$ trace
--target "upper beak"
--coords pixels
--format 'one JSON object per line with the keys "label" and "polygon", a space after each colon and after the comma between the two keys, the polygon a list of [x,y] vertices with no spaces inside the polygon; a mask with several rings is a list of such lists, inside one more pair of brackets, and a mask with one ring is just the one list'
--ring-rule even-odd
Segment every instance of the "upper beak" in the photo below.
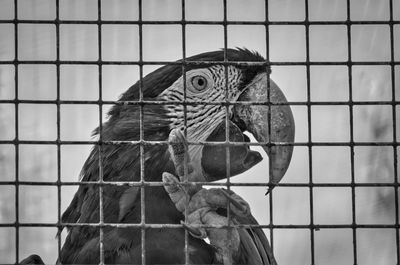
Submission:
{"label": "upper beak", "polygon": [[264,72],[257,75],[252,81],[244,90],[237,101],[264,102],[279,103],[284,105],[275,104],[257,105],[246,105],[242,104],[236,105],[233,109],[233,122],[239,125],[241,130],[246,130],[253,134],[257,141],[267,143],[262,145],[268,156],[270,161],[270,171],[269,178],[270,184],[275,185],[280,181],[288,169],[292,156],[295,131],[295,127],[293,115],[290,106],[286,104],[287,101],[283,93],[277,85],[268,77],[267,73]]}

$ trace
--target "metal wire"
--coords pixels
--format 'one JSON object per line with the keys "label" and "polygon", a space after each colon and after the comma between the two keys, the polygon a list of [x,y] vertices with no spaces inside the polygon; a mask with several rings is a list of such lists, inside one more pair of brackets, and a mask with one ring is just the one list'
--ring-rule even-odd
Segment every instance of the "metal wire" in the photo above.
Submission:
{"label": "metal wire", "polygon": [[[171,25],[175,24],[180,25],[184,24],[187,25],[225,25],[265,25],[266,21],[233,21],[229,20],[225,21],[203,21],[179,20],[161,21],[141,20],[139,17],[139,20],[102,20],[100,24],[135,25]],[[395,20],[387,21],[383,20],[367,21],[348,20],[344,21],[312,21],[308,20],[304,21],[273,21],[267,20],[268,25],[306,25],[304,24],[313,25],[385,25],[393,25],[400,24],[400,22]],[[30,24],[56,24],[55,20],[43,20],[21,19],[15,19],[12,20],[8,19],[0,19],[0,23],[7,23]],[[98,24],[97,20],[64,20],[60,19],[58,24]]]}
{"label": "metal wire", "polygon": [[[352,227],[353,245],[353,254],[354,264],[357,264],[357,236],[355,224],[356,224],[356,217],[355,213],[356,209],[356,196],[354,182],[355,184],[354,163],[354,146],[350,144],[350,151],[351,157],[350,155],[351,163],[350,162],[351,170],[351,195],[352,201],[351,199],[352,215],[352,221],[353,229]],[[349,99],[349,103],[353,103],[352,94],[353,96],[352,83],[353,85],[352,78],[352,65],[348,65]],[[351,44],[351,24],[347,24],[347,33],[348,61],[352,61]],[[349,104],[349,108],[350,120],[349,118],[350,126],[350,143],[354,143],[354,139],[353,118],[353,109],[352,104]],[[349,22],[351,17],[350,8],[350,0],[347,0],[347,19]]]}
{"label": "metal wire", "polygon": [[[265,39],[266,47],[266,60],[269,64],[271,66],[270,58],[269,37],[270,39],[269,30],[269,1],[267,0],[265,2],[265,20],[266,40]],[[273,195],[274,191],[270,189],[269,204],[269,221],[271,226],[269,236],[270,234],[270,245],[273,253],[274,251],[274,243],[273,216]],[[271,80],[270,76],[269,71],[266,72],[268,72],[267,79],[268,85],[270,88],[271,84]],[[269,171],[271,171],[271,163],[269,163]],[[268,112],[270,115],[271,111],[269,106]],[[270,124],[270,116],[269,114],[268,121]],[[268,131],[269,137],[270,135],[270,127]],[[270,94],[268,92],[268,100],[269,98]],[[268,173],[271,174],[271,172]]]}
{"label": "metal wire", "polygon": [[[104,183],[103,178],[104,177],[103,172],[103,123],[102,121],[103,105],[104,104],[100,103],[98,108],[99,122],[99,144],[97,145],[99,152],[99,165],[98,163],[99,171],[99,206],[99,222],[100,226],[99,233],[99,251],[100,255],[99,260],[99,264],[102,265],[105,263],[104,250],[104,232],[103,228],[104,220],[104,199],[103,184]],[[98,24],[97,29],[98,41],[98,59],[101,63],[102,59],[102,40],[101,7],[101,0],[97,0],[98,16]],[[98,85],[99,100],[102,101],[102,67],[98,66],[98,79],[99,87]]]}
{"label": "metal wire", "polygon": [[[364,228],[376,229],[380,228],[395,229],[397,263],[400,264],[399,201],[398,187],[399,188],[397,163],[399,143],[396,138],[397,127],[396,122],[396,108],[400,103],[396,98],[395,79],[395,67],[400,65],[395,59],[394,26],[400,25],[400,21],[394,19],[394,0],[389,0],[389,20],[360,21],[351,19],[350,0],[346,1],[347,18],[343,21],[311,21],[309,15],[309,0],[304,0],[305,10],[305,21],[269,21],[269,1],[265,0],[265,21],[231,21],[227,19],[227,0],[223,0],[223,19],[219,21],[195,21],[187,19],[185,13],[185,0],[181,0],[182,19],[166,21],[143,20],[143,9],[142,0],[138,0],[139,20],[102,20],[101,0],[97,0],[98,20],[64,20],[59,18],[59,0],[56,0],[56,18],[52,20],[18,19],[18,0],[14,0],[14,19],[0,19],[0,24],[14,24],[14,60],[1,60],[0,65],[15,65],[15,99],[0,99],[0,104],[13,104],[15,108],[15,140],[0,140],[0,144],[10,144],[15,146],[15,181],[0,181],[0,186],[15,185],[15,223],[0,223],[0,227],[15,228],[15,264],[20,260],[20,227],[56,227],[60,232],[63,227],[76,227],[93,226],[99,229],[100,264],[104,264],[104,236],[103,229],[113,227],[122,228],[133,227],[141,229],[141,256],[142,264],[146,264],[146,229],[166,228],[171,229],[182,229],[182,225],[168,224],[146,224],[145,187],[164,186],[163,182],[146,182],[145,178],[144,147],[151,145],[167,145],[168,141],[145,141],[143,133],[143,106],[149,105],[180,104],[184,106],[184,112],[186,117],[186,107],[190,105],[223,105],[227,113],[231,105],[278,105],[305,106],[307,110],[307,130],[308,141],[292,143],[267,143],[230,142],[228,120],[226,120],[226,139],[222,142],[189,142],[190,145],[226,145],[227,183],[217,183],[201,182],[202,185],[231,188],[240,186],[265,187],[269,183],[230,183],[231,172],[229,167],[230,155],[228,147],[242,145],[252,146],[269,145],[282,145],[303,146],[307,148],[309,176],[308,183],[279,183],[277,187],[303,187],[309,189],[310,225],[281,225],[273,223],[273,192],[269,198],[269,224],[255,225],[234,225],[241,228],[256,227],[270,230],[271,247],[274,248],[274,229],[307,229],[310,233],[310,248],[311,264],[315,264],[316,249],[314,232],[320,229],[352,229],[353,264],[358,264],[357,230]],[[185,76],[185,67],[192,65],[225,65],[226,87],[228,78],[226,68],[231,65],[260,65],[268,67],[277,66],[304,66],[306,70],[306,81],[307,95],[305,101],[276,102],[230,102],[228,97],[220,102],[187,101],[185,92],[184,101],[169,102],[143,99],[143,65],[180,65]],[[387,146],[393,148],[394,160],[394,178],[392,183],[357,183],[355,177],[354,148],[358,146]],[[395,224],[358,224],[356,216],[356,187],[388,187],[394,189],[395,205]],[[76,105],[74,104],[95,105],[99,107],[99,141],[70,141],[60,140],[60,104]],[[228,25],[260,25],[265,27],[266,37],[266,60],[262,62],[228,62],[226,54],[228,43]],[[94,144],[99,150],[99,182],[66,182],[61,180],[61,145]],[[143,61],[143,25],[182,25],[182,61]],[[61,219],[61,187],[66,186],[97,186],[99,188],[99,223],[63,223]],[[19,148],[21,144],[57,145],[57,180],[53,182],[21,181],[19,175]],[[313,189],[317,187],[351,187],[352,224],[337,224],[321,225],[315,223]],[[120,185],[140,187],[141,211],[141,222],[138,224],[104,223],[103,187]],[[20,185],[27,186],[57,186],[57,223],[21,223],[19,214],[20,202]],[[357,142],[354,138],[354,106],[364,106],[385,105],[392,107],[392,141],[384,142]],[[19,131],[19,104],[54,104],[57,108],[57,136],[55,141],[33,140],[20,140]],[[351,179],[349,183],[316,183],[313,177],[313,148],[317,146],[344,146],[350,148]],[[186,57],[186,25],[222,25],[224,30],[224,61],[189,61]],[[118,105],[140,105],[140,141],[106,141],[102,139],[103,104]],[[98,85],[99,100],[60,100],[60,66],[69,64],[98,65]],[[390,60],[378,61],[354,61],[352,57],[352,29],[353,25],[384,25],[390,27]],[[383,65],[390,66],[392,96],[390,100],[366,101],[357,101],[353,99],[352,70],[354,66],[366,66],[369,65]],[[102,148],[106,145],[140,145],[140,181],[103,181]],[[312,106],[345,106],[349,108],[350,138],[349,142],[312,142]],[[24,24],[37,24],[54,25],[56,30],[56,60],[20,60],[18,52],[18,26]],[[98,60],[60,60],[60,24],[97,25]],[[18,70],[19,65],[56,65],[57,86],[56,100],[28,100],[19,98]],[[347,61],[310,61],[310,27],[314,25],[345,25],[347,34]],[[102,67],[106,65],[137,65],[139,69],[139,101],[120,101],[102,100]],[[125,61],[108,61],[102,59],[102,25],[137,25],[139,30],[139,60]],[[349,101],[311,101],[310,66],[347,66]],[[300,62],[283,61],[270,61],[270,27],[278,25],[299,25],[305,27],[306,59]],[[189,264],[188,245],[188,233],[185,231],[185,263]],[[228,207],[228,228],[234,226],[230,221],[230,212]],[[57,238],[58,254],[61,249],[61,238]],[[185,173],[187,176],[187,169],[185,165]],[[211,227],[204,225],[205,229]]]}
{"label": "metal wire", "polygon": [[[188,101],[187,97],[186,62],[187,61],[186,54],[186,24],[182,24],[182,64],[183,90],[183,103],[185,103]],[[185,265],[189,264],[190,260],[189,251],[189,232],[185,229],[184,241],[185,261]],[[188,158],[184,155],[184,185],[188,185]],[[184,135],[187,139],[187,105],[185,104],[183,106],[184,128]],[[188,220],[189,197],[187,197],[185,201],[184,222],[186,223]],[[181,0],[181,11],[182,19],[184,22],[186,18],[185,7],[185,0]]]}
{"label": "metal wire", "polygon": [[[61,180],[61,145],[60,143],[61,139],[60,135],[61,129],[60,131],[61,126],[60,125],[61,121],[60,100],[60,62],[59,64],[60,56],[60,24],[58,23],[59,17],[59,0],[56,0],[56,71],[57,79],[56,88],[57,92],[56,95],[57,117],[57,139],[56,137],[57,145],[57,204],[57,218],[58,222],[57,223],[58,235],[61,235],[62,231],[61,218],[62,214],[61,213],[61,199],[62,201],[61,193],[61,189],[62,185]],[[58,260],[60,259],[61,247],[62,243],[61,242],[61,236],[57,236],[57,242]]]}
{"label": "metal wire", "polygon": [[[19,136],[19,106],[16,102],[15,107],[15,141],[16,139],[15,148],[15,207],[15,224],[11,227],[15,227],[15,256],[16,264],[19,260],[19,236],[20,232],[19,227],[19,210],[18,212],[19,206],[19,146],[18,142]],[[14,58],[18,58],[18,25],[16,22],[14,25],[14,47],[15,45],[14,52],[15,50]],[[15,99],[18,99],[18,63],[13,62],[15,69]],[[14,17],[16,21],[18,14],[18,0],[14,0]]]}
{"label": "metal wire", "polygon": [[[314,265],[315,263],[315,243],[314,228],[313,230],[314,222],[313,191],[313,187],[314,186],[310,185],[309,192],[310,214],[310,235],[311,247],[310,245],[311,253],[311,264]],[[310,31],[310,24],[306,23],[305,26],[306,30],[305,31],[306,37],[305,42],[306,40],[306,71],[307,93],[307,103],[311,102],[310,101],[311,97],[310,74],[310,39],[309,35]],[[308,147],[309,184],[313,184],[312,157],[313,157],[312,152],[312,145]],[[312,139],[312,132],[311,128],[312,126],[311,109],[311,105],[307,104],[307,122],[309,127],[308,131],[308,140]],[[309,9],[308,0],[305,0],[305,20],[309,22]]]}
{"label": "metal wire", "polygon": [[[144,167],[145,169],[144,158],[144,137],[143,114],[143,104],[140,104],[140,115],[139,119],[140,125],[139,130],[140,128],[140,146],[139,144],[140,150],[140,178],[141,182],[140,191],[141,199],[140,197],[141,203],[141,223],[140,221],[141,229],[141,255],[142,265],[146,265],[146,247],[145,249],[146,241],[146,232],[145,227],[146,229],[145,204],[145,184],[144,186],[145,178],[145,173]],[[143,28],[141,24],[139,24],[139,79],[140,77],[139,86],[139,102],[143,103],[143,63],[142,65],[143,59]],[[142,0],[138,0],[139,16],[139,21],[143,20],[142,19],[143,8],[142,5]]]}
{"label": "metal wire", "polygon": [[[394,173],[393,175],[394,179],[394,183],[398,187],[394,187],[395,209],[395,225],[397,226],[396,230],[396,247],[397,263],[400,263],[400,240],[399,217],[399,205],[398,182],[398,165],[397,161],[398,157],[397,147],[393,147],[394,161]],[[390,58],[391,62],[395,62],[394,53],[395,46],[394,41],[394,23],[393,19],[394,11],[393,7],[394,3],[394,0],[390,0],[389,3],[390,40],[390,47],[391,51],[390,54]],[[391,81],[392,102],[395,102],[396,95],[395,82],[395,68],[394,64],[391,64],[391,77],[392,83]],[[397,131],[396,118],[396,106],[392,104],[392,116],[393,134],[393,138],[395,141],[397,137],[396,133]]]}
{"label": "metal wire", "polygon": [[[278,187],[348,187],[352,186],[357,187],[391,187],[398,188],[400,184],[396,183],[380,183],[382,182],[356,183],[352,184],[348,183],[297,183],[291,182],[293,183],[280,183],[275,185]],[[157,186],[164,186],[164,182],[153,182],[117,181],[107,181],[102,183],[96,182],[81,181],[79,182],[60,182],[59,184],[62,186],[109,186],[144,186],[148,187]],[[43,181],[39,182],[35,181],[19,181],[19,185],[34,186],[57,186],[59,182],[53,182]],[[234,182],[229,185],[232,186],[242,187],[251,186],[260,186],[265,187],[269,182]],[[226,183],[210,182],[186,182],[189,184],[197,184],[211,186],[226,186]],[[0,184],[6,186],[15,184],[15,181],[2,181]]]}

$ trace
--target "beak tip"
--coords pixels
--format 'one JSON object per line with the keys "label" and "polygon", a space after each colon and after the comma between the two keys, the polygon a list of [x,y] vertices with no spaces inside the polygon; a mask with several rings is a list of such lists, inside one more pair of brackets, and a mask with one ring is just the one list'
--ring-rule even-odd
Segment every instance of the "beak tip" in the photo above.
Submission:
{"label": "beak tip", "polygon": [[278,183],[271,182],[268,184],[268,188],[265,194],[265,196],[266,196],[271,193],[271,191],[275,188]]}

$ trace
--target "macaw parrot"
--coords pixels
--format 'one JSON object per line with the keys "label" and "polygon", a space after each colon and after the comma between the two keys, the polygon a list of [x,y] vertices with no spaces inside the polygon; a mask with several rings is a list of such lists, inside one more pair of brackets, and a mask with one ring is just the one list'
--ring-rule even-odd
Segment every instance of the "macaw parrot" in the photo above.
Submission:
{"label": "macaw parrot", "polygon": [[[145,224],[175,224],[179,227],[146,228],[143,256],[141,227],[103,226],[103,256],[106,264],[142,264],[142,257],[146,264],[185,264],[185,228],[189,233],[187,250],[190,264],[276,264],[266,236],[260,228],[220,228],[225,230],[204,227],[200,225],[227,224],[227,212],[229,208],[232,224],[258,225],[246,202],[232,191],[216,188],[207,190],[193,183],[214,181],[237,175],[251,168],[262,160],[260,153],[252,150],[246,145],[207,144],[207,142],[224,142],[228,136],[230,142],[249,142],[249,138],[243,132],[248,131],[261,143],[269,158],[270,169],[269,180],[271,187],[279,182],[287,170],[292,156],[294,136],[294,122],[291,110],[283,93],[269,77],[270,71],[261,55],[246,49],[237,48],[203,53],[185,59],[189,63],[184,68],[179,64],[166,65],[149,74],[128,89],[120,98],[121,104],[114,105],[109,112],[107,121],[95,130],[95,135],[101,135],[101,141],[109,141],[93,148],[81,171],[81,180],[88,183],[80,185],[72,201],[62,216],[62,223],[79,224],[75,226],[68,226],[68,233],[57,262],[64,264],[96,264],[100,262],[100,227],[83,224],[98,224],[100,220],[100,194],[98,182],[101,174],[104,182],[102,190],[104,224],[141,224],[143,213]],[[122,182],[140,182],[142,173],[144,181],[156,184],[143,186],[123,184]],[[144,101],[149,100],[154,103],[128,104],[138,100],[141,87]],[[22,264],[40,264],[40,257],[33,255],[35,260],[25,259]],[[238,104],[243,101],[284,103],[282,104]],[[139,140],[156,142],[143,145],[142,163]],[[144,197],[144,212],[142,213],[141,201]],[[182,156],[187,160],[186,173]],[[192,217],[185,221],[185,212]],[[229,163],[227,163],[227,151],[229,147]],[[233,64],[224,64],[225,59]],[[225,104],[226,100],[236,104]],[[190,103],[182,104],[183,99]],[[186,187],[187,182],[194,185]],[[190,144],[204,142],[206,144]]]}

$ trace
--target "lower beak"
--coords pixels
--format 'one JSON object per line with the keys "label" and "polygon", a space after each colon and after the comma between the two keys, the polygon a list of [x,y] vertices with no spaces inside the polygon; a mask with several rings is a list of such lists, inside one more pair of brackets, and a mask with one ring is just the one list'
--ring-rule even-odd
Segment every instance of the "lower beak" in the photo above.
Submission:
{"label": "lower beak", "polygon": [[[292,157],[295,129],[294,118],[290,106],[285,104],[287,101],[283,93],[277,85],[269,78],[268,74],[264,72],[257,75],[239,97],[238,101],[265,102],[270,102],[276,104],[260,105],[236,105],[233,110],[233,120],[236,124],[240,125],[241,129],[252,133],[257,141],[267,143],[262,145],[268,156],[270,161],[270,171],[269,178],[270,184],[275,185],[282,179],[288,168]],[[283,105],[275,105],[279,103]]]}

